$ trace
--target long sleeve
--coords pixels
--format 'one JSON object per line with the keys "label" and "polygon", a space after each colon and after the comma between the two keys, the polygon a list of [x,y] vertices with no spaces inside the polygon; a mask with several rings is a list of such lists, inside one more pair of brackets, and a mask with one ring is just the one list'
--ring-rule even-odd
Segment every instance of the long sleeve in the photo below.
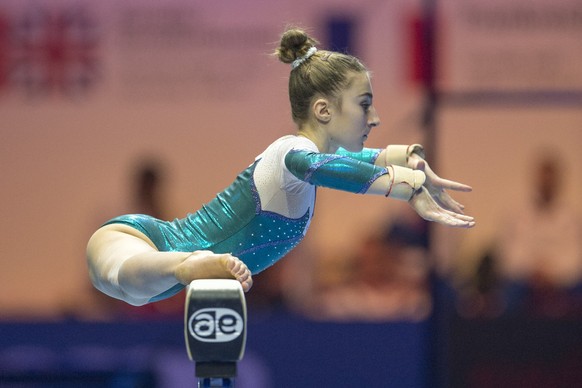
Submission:
{"label": "long sleeve", "polygon": [[361,151],[356,153],[357,152],[350,152],[340,147],[334,154],[347,157],[367,163],[371,164],[375,164],[376,161],[383,149],[379,149],[365,148]]}
{"label": "long sleeve", "polygon": [[295,176],[299,179],[314,185],[336,189],[361,194],[366,193],[371,184],[381,176],[387,174],[388,169],[376,166],[370,163],[339,154],[325,154],[301,150],[292,150],[285,156],[285,164],[287,169]]}

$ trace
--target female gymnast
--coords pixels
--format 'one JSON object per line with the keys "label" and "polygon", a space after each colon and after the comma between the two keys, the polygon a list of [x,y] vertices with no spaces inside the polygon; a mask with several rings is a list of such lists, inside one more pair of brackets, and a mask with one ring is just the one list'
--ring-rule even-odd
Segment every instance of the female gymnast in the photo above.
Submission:
{"label": "female gymnast", "polygon": [[293,120],[298,128],[296,135],[288,135],[276,140],[243,171],[230,186],[196,212],[170,222],[164,221],[145,215],[125,215],[112,219],[94,233],[88,243],[87,254],[90,277],[96,288],[109,295],[135,305],[141,305],[169,297],[178,292],[193,280],[204,278],[233,278],[239,281],[246,293],[252,286],[252,276],[278,261],[303,239],[313,215],[317,185],[355,193],[380,195],[408,202],[422,218],[450,226],[467,228],[476,225],[473,218],[462,213],[463,206],[452,199],[445,190],[472,191],[470,186],[440,178],[427,165],[421,145],[390,145],[384,149],[364,148],[364,144],[373,128],[380,124],[374,105],[369,71],[356,57],[336,52],[316,49],[318,42],[302,30],[292,28],[284,32],[275,54],[282,63],[291,64],[289,92]]}

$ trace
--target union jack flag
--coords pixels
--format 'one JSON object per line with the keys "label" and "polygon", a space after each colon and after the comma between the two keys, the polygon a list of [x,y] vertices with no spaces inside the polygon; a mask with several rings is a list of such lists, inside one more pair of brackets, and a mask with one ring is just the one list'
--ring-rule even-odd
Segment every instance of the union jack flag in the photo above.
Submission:
{"label": "union jack flag", "polygon": [[98,43],[98,33],[95,22],[84,8],[57,9],[34,8],[26,11],[11,24],[0,17],[0,79],[0,86],[14,86],[30,97],[40,97],[57,94],[69,97],[76,97],[86,94],[97,81],[99,73],[99,66],[97,53]]}

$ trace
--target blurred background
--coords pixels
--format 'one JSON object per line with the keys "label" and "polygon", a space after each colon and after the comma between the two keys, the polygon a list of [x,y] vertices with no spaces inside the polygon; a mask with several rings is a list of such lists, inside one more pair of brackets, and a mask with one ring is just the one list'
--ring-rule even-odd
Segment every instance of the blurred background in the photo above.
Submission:
{"label": "blurred background", "polygon": [[237,387],[517,387],[582,386],[582,173],[582,4],[575,0],[462,1],[458,0],[342,0],[294,1],[104,0],[2,0],[0,8],[0,387],[193,387],[195,372],[183,346],[183,295],[136,309],[96,292],[89,283],[84,252],[89,237],[105,221],[119,214],[141,212],[171,220],[196,210],[224,188],[276,138],[294,132],[287,95],[288,68],[271,56],[286,25],[303,26],[322,42],[319,46],[358,55],[373,72],[374,103],[382,121],[366,146],[380,148],[388,144],[424,143],[432,166],[441,176],[473,185],[474,193],[454,195],[478,221],[472,230],[453,230],[425,223],[403,203],[319,189],[316,215],[305,241],[282,262],[255,277],[255,285],[249,294],[249,337]]}

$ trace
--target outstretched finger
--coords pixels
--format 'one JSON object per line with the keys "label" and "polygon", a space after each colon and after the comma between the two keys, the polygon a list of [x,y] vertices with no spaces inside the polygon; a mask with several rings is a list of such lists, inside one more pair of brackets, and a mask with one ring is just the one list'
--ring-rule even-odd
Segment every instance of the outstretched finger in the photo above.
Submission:
{"label": "outstretched finger", "polygon": [[443,211],[450,217],[450,218],[455,220],[456,226],[464,226],[471,227],[475,225],[475,222],[474,217],[463,214],[458,213],[446,210]]}
{"label": "outstretched finger", "polygon": [[475,220],[470,217],[466,219],[450,215],[451,214],[442,214],[434,221],[436,221],[447,226],[456,227],[467,228],[472,228],[475,224]]}
{"label": "outstretched finger", "polygon": [[435,197],[440,206],[448,210],[454,211],[454,212],[463,214],[464,206],[460,203],[454,200],[449,194],[444,191],[440,191]]}
{"label": "outstretched finger", "polygon": [[461,226],[468,227],[475,226],[474,217],[470,216],[443,208],[439,206],[438,208],[434,208],[427,212],[427,219],[451,226]]}
{"label": "outstretched finger", "polygon": [[458,182],[446,179],[441,178],[439,177],[435,182],[434,184],[439,186],[443,188],[443,189],[447,189],[464,192],[468,192],[472,191],[472,187],[468,185]]}

